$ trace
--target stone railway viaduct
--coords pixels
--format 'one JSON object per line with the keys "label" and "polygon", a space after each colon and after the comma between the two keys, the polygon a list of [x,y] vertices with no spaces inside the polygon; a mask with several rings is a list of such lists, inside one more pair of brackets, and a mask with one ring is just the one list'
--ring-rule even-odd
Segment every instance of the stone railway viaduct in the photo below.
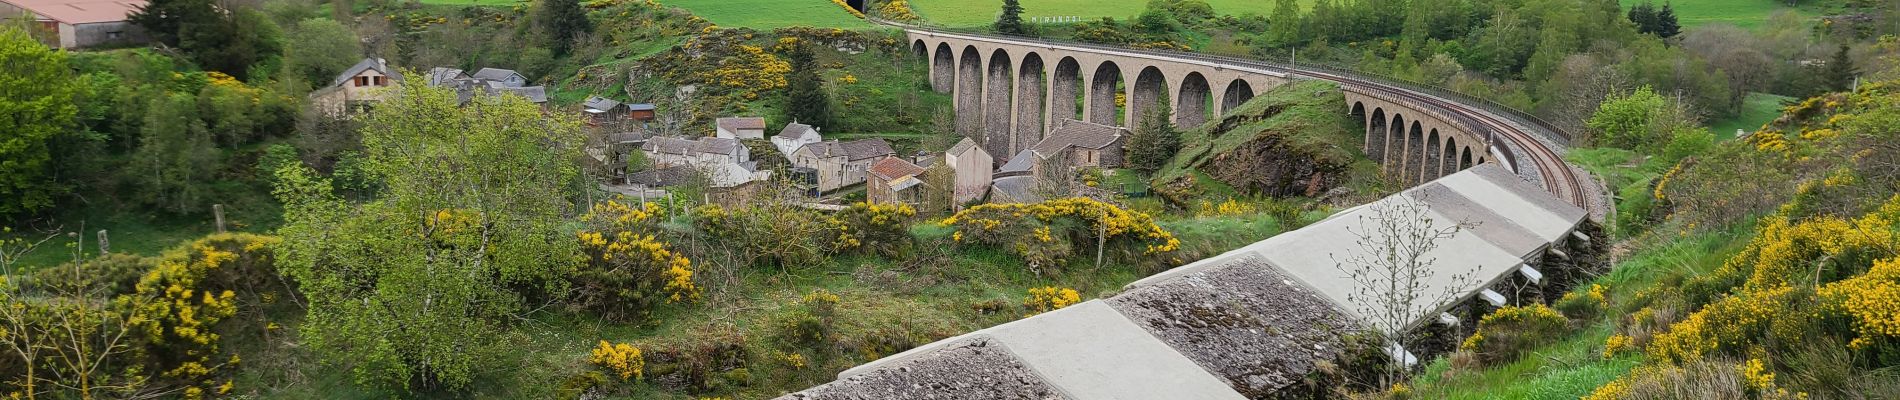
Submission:
{"label": "stone railway viaduct", "polygon": [[[1152,112],[1168,112],[1177,127],[1191,128],[1229,112],[1256,95],[1295,79],[1292,71],[1214,58],[1019,38],[1007,38],[919,29],[906,29],[913,55],[928,59],[932,89],[954,95],[958,133],[978,139],[999,162],[1035,144],[1048,132],[1054,121],[1066,118],[1104,124],[1134,127]],[[1385,90],[1341,82],[1352,117],[1359,118],[1366,134],[1362,149],[1392,175],[1407,183],[1425,182],[1484,162],[1502,161],[1509,170],[1517,171],[1511,147],[1499,145],[1491,133],[1482,125],[1432,105],[1406,100]]]}

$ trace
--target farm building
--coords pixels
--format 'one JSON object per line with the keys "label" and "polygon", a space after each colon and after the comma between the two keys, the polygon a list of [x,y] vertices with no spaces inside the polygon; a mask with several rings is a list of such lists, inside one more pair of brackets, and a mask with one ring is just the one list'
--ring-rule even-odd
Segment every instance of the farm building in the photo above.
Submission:
{"label": "farm building", "polygon": [[38,25],[47,32],[53,33],[55,37],[47,38],[48,45],[66,49],[147,42],[149,38],[143,29],[127,21],[128,16],[147,4],[145,0],[0,0],[0,19],[7,19],[15,16],[30,15]]}
{"label": "farm building", "polygon": [[716,119],[716,136],[722,138],[730,138],[746,140],[764,139],[765,122],[764,118],[756,117],[727,117]]}

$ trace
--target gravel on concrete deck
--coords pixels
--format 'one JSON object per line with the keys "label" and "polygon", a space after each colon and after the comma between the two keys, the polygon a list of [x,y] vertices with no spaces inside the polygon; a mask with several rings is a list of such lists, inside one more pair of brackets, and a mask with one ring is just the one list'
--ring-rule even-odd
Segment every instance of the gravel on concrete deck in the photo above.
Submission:
{"label": "gravel on concrete deck", "polygon": [[1064,400],[1068,399],[1005,348],[984,338],[974,338],[918,357],[898,365],[853,376],[777,398],[781,400],[898,400],[902,399],[1039,400]]}
{"label": "gravel on concrete deck", "polygon": [[1246,256],[1195,273],[1143,286],[1109,300],[1110,305],[1207,370],[1227,380],[1236,391],[1251,398],[1261,398],[1302,380],[1319,362],[1333,360],[1342,348],[1339,335],[1355,330],[1348,317],[1327,300],[1277,271],[1259,256]]}

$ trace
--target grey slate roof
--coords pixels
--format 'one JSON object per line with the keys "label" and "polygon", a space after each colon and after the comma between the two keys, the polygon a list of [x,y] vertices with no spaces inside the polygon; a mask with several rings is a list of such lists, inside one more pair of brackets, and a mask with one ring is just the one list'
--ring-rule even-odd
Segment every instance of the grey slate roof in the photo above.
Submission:
{"label": "grey slate roof", "polygon": [[653,104],[647,103],[633,103],[628,105],[630,110],[641,111],[653,111],[658,108]]}
{"label": "grey slate roof", "polygon": [[602,111],[610,111],[622,105],[620,102],[610,99],[598,96],[591,96],[584,101],[584,106],[588,109]]}
{"label": "grey slate roof", "polygon": [[991,183],[992,202],[1005,203],[1015,202],[1024,203],[1033,203],[1042,201],[1041,197],[1034,192],[1037,181],[1037,177],[1029,176],[996,177]]}
{"label": "grey slate roof", "polygon": [[809,125],[794,122],[786,125],[777,136],[789,139],[803,139],[806,134],[811,133],[817,133],[817,129]]}
{"label": "grey slate roof", "polygon": [[452,85],[454,80],[461,79],[466,79],[467,77],[463,70],[459,69],[443,67],[435,67],[430,70],[429,77],[427,84],[431,86],[447,86]]}
{"label": "grey slate roof", "polygon": [[628,182],[645,185],[649,187],[665,187],[679,184],[690,180],[694,171],[691,167],[683,166],[670,167],[636,172],[628,175]]}
{"label": "grey slate roof", "polygon": [[842,142],[843,150],[848,160],[855,161],[879,157],[894,155],[896,154],[891,145],[883,139],[871,138]]}
{"label": "grey slate roof", "polygon": [[367,70],[373,70],[391,78],[393,80],[401,80],[401,75],[393,72],[387,64],[386,60],[379,58],[365,58],[354,65],[348,68],[334,79],[331,86],[341,85],[357,75]]}
{"label": "grey slate roof", "polygon": [[521,75],[516,71],[507,69],[491,68],[483,68],[469,76],[473,78],[495,81],[504,81],[511,77]]}
{"label": "grey slate roof", "polygon": [[972,149],[983,150],[972,139],[965,137],[946,151],[946,154],[959,155],[964,153]]}
{"label": "grey slate roof", "polygon": [[1113,144],[1118,139],[1127,134],[1127,130],[1123,128],[1086,122],[1065,119],[1059,122],[1049,135],[1031,148],[1046,157],[1057,153],[1069,147],[1080,147],[1092,149],[1101,149]]}
{"label": "grey slate roof", "polygon": [[1013,157],[998,169],[997,173],[1026,173],[1032,171],[1036,160],[1035,152],[1032,148],[1031,150],[1024,150]]}
{"label": "grey slate roof", "polygon": [[[782,399],[1021,398],[1021,384],[1047,385],[1063,397],[1078,399],[1214,399],[1276,398],[1296,394],[1287,392],[1344,350],[1343,338],[1369,328],[1346,297],[1354,289],[1332,260],[1367,251],[1357,245],[1351,233],[1373,205],[1347,209],[1315,224],[1130,283],[1118,294],[925,345],[843,371],[838,380]],[[1428,292],[1447,289],[1461,296],[1455,303],[1425,305],[1418,315],[1429,322],[1440,312],[1515,274],[1524,263],[1541,258],[1546,247],[1571,235],[1587,214],[1494,164],[1483,164],[1375,202],[1422,202],[1435,227],[1458,223],[1476,223],[1478,227],[1455,234],[1424,256],[1438,260],[1434,267],[1442,271],[1471,271],[1478,283],[1426,282]],[[1027,187],[1034,177],[997,178],[998,197],[1010,186]],[[1521,235],[1546,244],[1529,247],[1504,235]],[[997,351],[971,355],[968,349],[977,345]],[[975,382],[979,385],[951,386],[943,382]],[[1505,225],[1487,234],[1483,225]],[[1484,207],[1475,207],[1470,199],[1482,199]]]}
{"label": "grey slate roof", "polygon": [[701,137],[692,140],[674,137],[654,137],[648,139],[642,146],[643,150],[659,153],[685,155],[707,153],[724,155],[731,154],[736,151],[740,143],[734,139],[710,137]]}

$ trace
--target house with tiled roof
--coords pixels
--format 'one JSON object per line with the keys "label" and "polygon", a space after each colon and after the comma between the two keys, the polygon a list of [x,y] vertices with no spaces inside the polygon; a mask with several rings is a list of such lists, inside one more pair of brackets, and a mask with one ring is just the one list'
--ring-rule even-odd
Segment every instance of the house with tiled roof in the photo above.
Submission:
{"label": "house with tiled roof", "polygon": [[766,125],[764,118],[758,117],[727,117],[716,119],[716,136],[722,138],[729,138],[745,140],[763,139]]}
{"label": "house with tiled roof", "polygon": [[317,110],[334,115],[341,115],[367,109],[377,102],[382,101],[396,81],[400,81],[403,77],[392,69],[383,58],[365,58],[341,73],[327,86],[310,94],[311,103]]}
{"label": "house with tiled roof", "polygon": [[792,166],[815,169],[817,177],[817,189],[822,192],[832,191],[844,186],[864,181],[872,164],[886,157],[895,157],[896,153],[889,143],[881,139],[862,139],[847,142],[831,141],[811,143],[801,146],[789,156]]}
{"label": "house with tiled roof", "polygon": [[817,143],[823,140],[818,128],[810,125],[793,122],[786,125],[777,135],[772,137],[771,141],[780,153],[789,157],[801,147],[806,144]]}
{"label": "house with tiled roof", "polygon": [[507,87],[518,87],[527,86],[528,81],[526,77],[518,72],[513,70],[496,68],[483,68],[468,77],[488,81],[498,82]]}
{"label": "house with tiled roof", "polygon": [[925,187],[922,176],[925,172],[925,168],[899,157],[886,157],[872,164],[866,177],[867,193],[867,200],[872,203],[901,204],[915,205],[923,199]]}
{"label": "house with tiled roof", "polygon": [[128,21],[129,15],[144,7],[148,2],[144,0],[0,0],[0,20],[11,20],[18,15],[30,18],[41,28],[55,35],[49,39],[47,45],[65,49],[146,42],[150,36],[144,29]]}
{"label": "house with tiled roof", "polygon": [[478,95],[494,96],[511,95],[519,96],[535,104],[545,104],[548,100],[547,90],[542,86],[528,86],[526,77],[512,70],[493,68],[484,68],[471,75],[459,69],[443,67],[437,67],[430,70],[427,83],[430,86],[451,88],[457,90],[458,102],[465,104]]}

